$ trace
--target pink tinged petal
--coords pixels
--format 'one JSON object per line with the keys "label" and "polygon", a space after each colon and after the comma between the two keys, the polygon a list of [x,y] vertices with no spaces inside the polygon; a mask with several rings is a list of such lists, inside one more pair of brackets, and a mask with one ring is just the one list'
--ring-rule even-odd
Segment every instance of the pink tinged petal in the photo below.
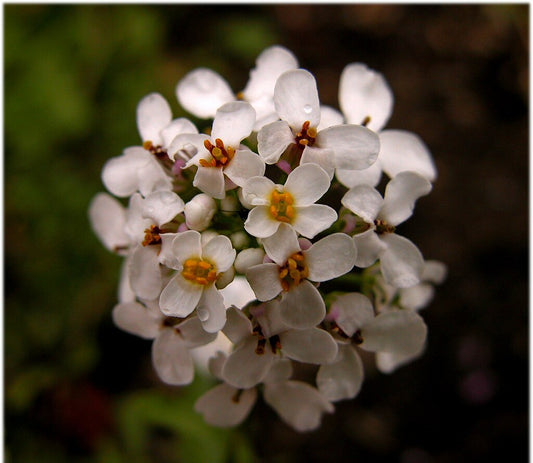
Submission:
{"label": "pink tinged petal", "polygon": [[433,260],[426,260],[424,268],[422,275],[422,280],[432,282],[430,283],[439,284],[443,283],[446,278],[447,274],[447,268],[445,264],[439,261]]}
{"label": "pink tinged petal", "polygon": [[305,329],[314,327],[323,321],[325,314],[325,306],[324,301],[321,295],[314,285],[308,281],[306,279],[298,285],[293,287],[288,291],[283,293],[280,305],[280,314],[283,322],[290,327],[296,329]]}
{"label": "pink tinged petal", "polygon": [[157,337],[152,345],[152,362],[158,375],[163,382],[173,385],[183,385],[191,383],[194,377],[194,366],[191,356],[184,340],[172,329],[169,328],[161,331],[160,335]]}
{"label": "pink tinged petal", "polygon": [[333,150],[322,147],[312,146],[305,146],[300,162],[300,165],[309,164],[316,164],[322,168],[328,174],[330,181],[333,177],[335,172],[335,154]]}
{"label": "pink tinged petal", "polygon": [[314,75],[303,69],[290,70],[282,74],[277,80],[274,91],[274,101],[277,113],[282,120],[288,122],[289,126],[297,131],[301,129],[304,122],[309,120],[310,126],[316,128],[320,121],[320,105],[317,87]]}
{"label": "pink tinged petal", "polygon": [[374,320],[374,310],[371,302],[365,295],[358,293],[347,293],[336,298],[331,308],[331,312],[335,313],[335,321],[345,334],[351,337],[359,330],[370,323]]}
{"label": "pink tinged petal", "polygon": [[317,234],[331,226],[333,222],[337,219],[337,213],[329,206],[317,204],[314,204],[307,207],[295,207],[295,217],[292,224],[295,230],[302,235],[310,239],[317,235]]}
{"label": "pink tinged petal", "polygon": [[212,426],[223,427],[230,427],[238,425],[244,421],[249,414],[256,401],[257,395],[257,389],[240,390],[227,384],[219,384],[200,397],[196,402],[194,407],[197,412],[201,414],[206,422]]}
{"label": "pink tinged petal", "polygon": [[372,352],[391,352],[401,354],[412,354],[420,351],[425,342],[427,333],[427,328],[422,318],[415,312],[407,310],[395,310],[390,312],[382,313],[377,316],[368,324],[362,329],[362,334],[363,342],[359,347]]}
{"label": "pink tinged petal", "polygon": [[260,238],[266,238],[272,236],[278,229],[281,223],[272,217],[267,206],[257,206],[250,211],[244,225],[246,231],[253,236]]}
{"label": "pink tinged petal", "polygon": [[186,347],[190,349],[205,345],[212,342],[216,339],[217,335],[216,333],[209,333],[205,331],[198,317],[191,317],[182,322],[174,328],[178,330],[180,335],[185,342]]}
{"label": "pink tinged petal", "polygon": [[151,93],[141,100],[137,107],[137,126],[143,141],[151,141],[155,145],[161,145],[163,141],[160,135],[160,131],[170,123],[172,119],[172,114],[170,106],[163,96],[158,93]]}
{"label": "pink tinged petal", "polygon": [[176,194],[170,191],[157,191],[145,198],[142,209],[143,216],[152,219],[155,224],[162,225],[169,222],[176,217],[179,213],[183,212],[185,205],[182,199]]}
{"label": "pink tinged petal", "polygon": [[338,354],[334,362],[320,367],[317,374],[316,380],[318,389],[326,399],[333,402],[341,400],[354,398],[360,391],[364,378],[364,371],[362,362],[359,356],[353,347],[349,346],[339,345],[339,349]]}
{"label": "pink tinged petal", "polygon": [[91,225],[95,233],[107,249],[113,251],[117,252],[118,248],[126,247],[130,244],[130,240],[124,229],[126,222],[126,212],[121,203],[111,196],[105,193],[98,193],[91,201],[89,208],[89,216]]}
{"label": "pink tinged petal", "polygon": [[378,191],[369,185],[359,185],[350,189],[343,197],[341,201],[344,206],[363,219],[367,223],[372,224],[378,215],[383,205],[383,199]]}
{"label": "pink tinged petal", "polygon": [[225,189],[224,176],[222,167],[203,167],[199,166],[193,182],[193,186],[197,187],[203,192],[208,194],[217,199],[223,199],[225,196]]}
{"label": "pink tinged petal", "polygon": [[276,187],[276,186],[269,178],[261,176],[256,176],[248,179],[242,187],[242,195],[245,200],[252,205],[269,205],[272,192]]}
{"label": "pink tinged petal", "polygon": [[393,95],[391,90],[383,75],[369,68],[365,65],[360,63],[353,63],[345,67],[341,75],[339,85],[339,104],[342,111],[345,115],[348,123],[355,124],[362,124],[366,118],[370,118],[367,127],[374,131],[379,131],[385,126],[391,115],[393,107]]}
{"label": "pink tinged petal", "polygon": [[113,323],[121,329],[127,332],[141,337],[145,339],[154,339],[159,333],[163,316],[162,314],[155,314],[143,305],[137,302],[130,302],[116,305],[113,309],[112,314]]}
{"label": "pink tinged petal", "polygon": [[266,49],[260,54],[256,60],[256,67],[251,71],[249,80],[243,92],[244,98],[248,101],[252,102],[265,96],[272,98],[274,91],[274,87],[279,76],[284,72],[298,67],[298,63],[295,57],[290,51],[283,47],[275,45]]}
{"label": "pink tinged petal", "polygon": [[397,130],[385,130],[379,134],[381,144],[381,148],[379,157],[382,164],[383,171],[392,178],[402,171],[413,171],[418,173],[433,183],[438,175],[430,152],[422,140],[416,135],[407,131]]}
{"label": "pink tinged petal", "polygon": [[332,150],[335,154],[335,167],[342,169],[362,170],[367,168],[375,162],[380,151],[380,144],[379,137],[373,132],[365,127],[354,125],[338,125],[321,131],[318,133],[316,142],[318,146]]}
{"label": "pink tinged petal", "polygon": [[379,158],[376,162],[366,169],[360,170],[353,170],[337,169],[335,172],[335,176],[340,183],[349,188],[364,184],[375,187],[379,184],[382,176],[382,170]]}
{"label": "pink tinged petal", "polygon": [[317,282],[323,282],[341,276],[348,272],[353,268],[357,254],[353,239],[347,235],[342,233],[336,233],[327,236],[314,244],[304,252],[306,263],[309,269],[309,280]]}
{"label": "pink tinged petal", "polygon": [[[202,254],[201,237],[199,232],[193,230],[189,230],[177,234],[172,242],[172,253],[178,261],[182,264],[188,259],[193,258],[201,258]],[[181,270],[181,266],[179,267],[172,267]]]}
{"label": "pink tinged petal", "polygon": [[383,205],[378,217],[383,219],[388,223],[392,225],[398,225],[404,221],[412,215],[415,203],[418,198],[427,194],[431,191],[432,187],[431,183],[425,178],[414,172],[404,171],[395,176],[387,185],[385,191]]}
{"label": "pink tinged petal", "polygon": [[270,258],[280,266],[284,265],[287,260],[292,254],[300,251],[300,247],[298,241],[296,233],[291,226],[285,223],[281,223],[276,233],[273,235],[263,240],[263,244],[265,251]]}
{"label": "pink tinged petal", "polygon": [[260,383],[264,379],[271,367],[275,356],[267,345],[261,353],[257,353],[256,350],[258,343],[258,337],[249,335],[231,354],[224,365],[222,373],[224,380],[232,386],[245,389],[250,388]]}
{"label": "pink tinged petal", "polygon": [[289,330],[279,335],[283,353],[288,357],[296,361],[313,364],[322,364],[331,362],[335,359],[338,349],[337,344],[331,335],[325,331],[321,329],[313,327],[314,328],[299,330]]}
{"label": "pink tinged petal", "polygon": [[202,256],[214,263],[217,269],[217,272],[225,272],[231,267],[235,259],[236,252],[232,245],[231,241],[227,236],[219,235],[209,241],[203,248]]}
{"label": "pink tinged petal", "polygon": [[160,293],[162,285],[162,279],[158,257],[158,248],[151,246],[138,246],[134,251],[129,269],[129,276],[131,286],[137,296],[143,299],[150,300],[156,299]]}
{"label": "pink tinged petal", "polygon": [[256,114],[254,109],[249,103],[242,101],[234,101],[223,105],[217,111],[213,123],[211,135],[212,140],[221,139],[227,148],[229,146],[238,149],[240,142],[251,134],[255,121]]}
{"label": "pink tinged petal", "polygon": [[265,164],[262,158],[248,149],[238,149],[235,153],[233,158],[224,169],[224,173],[234,184],[242,187],[250,178],[263,175],[265,171]]}
{"label": "pink tinged petal", "polygon": [[402,354],[391,352],[377,352],[375,357],[376,361],[376,366],[378,370],[382,373],[388,374],[394,372],[398,368],[402,366],[411,362],[421,356],[426,346],[422,346],[422,349],[418,352],[411,354]]}
{"label": "pink tinged petal", "polygon": [[235,100],[234,94],[226,81],[218,73],[206,68],[198,68],[188,73],[178,84],[176,88],[177,99],[183,108],[197,117],[206,119],[214,117],[218,108],[224,104]]}
{"label": "pink tinged petal", "polygon": [[337,110],[329,106],[322,105],[320,110],[321,114],[321,118],[320,123],[317,128],[318,132],[326,128],[334,126],[344,124],[344,118],[342,114]]}
{"label": "pink tinged petal", "polygon": [[424,265],[423,256],[417,247],[410,241],[404,237],[394,234],[384,234],[381,239],[386,243],[387,249],[380,255],[381,271],[386,282],[397,288],[405,288],[419,284]]}
{"label": "pink tinged petal", "polygon": [[427,306],[432,300],[434,296],[434,287],[428,283],[421,283],[414,286],[407,288],[400,289],[400,305],[404,308],[417,311]]}
{"label": "pink tinged petal", "polygon": [[215,333],[221,330],[224,326],[226,322],[226,309],[222,295],[219,292],[213,284],[209,286],[206,286],[198,303],[197,309],[198,317],[202,323],[204,330],[210,333]]}
{"label": "pink tinged petal", "polygon": [[[183,158],[185,160],[189,161],[184,168],[190,167],[192,159],[199,155],[198,159],[210,156],[205,148],[204,143],[205,140],[210,140],[210,137],[204,134],[191,133],[191,134],[186,133],[177,135],[170,143],[167,149],[167,153],[172,160],[176,160],[176,156]],[[198,162],[194,162],[194,165],[198,165]]]}
{"label": "pink tinged petal", "polygon": [[178,118],[175,119],[163,129],[160,131],[161,137],[163,141],[163,147],[168,147],[174,139],[177,136],[181,134],[198,134],[198,130],[196,126],[189,120],[185,118]]}
{"label": "pink tinged petal", "polygon": [[297,431],[302,432],[311,431],[319,427],[323,413],[332,413],[334,409],[333,405],[313,387],[306,383],[298,381],[284,381],[286,382],[270,383],[265,384],[264,395],[265,401],[278,413],[282,420]]}
{"label": "pink tinged petal", "polygon": [[227,320],[222,332],[236,345],[246,337],[252,335],[252,324],[246,315],[240,310],[234,307],[230,307],[227,311]]}
{"label": "pink tinged petal", "polygon": [[288,380],[292,375],[293,372],[291,359],[283,358],[275,359],[269,372],[262,382],[267,383],[275,383]]}
{"label": "pink tinged petal", "polygon": [[287,122],[285,121],[277,121],[266,125],[264,125],[258,133],[257,138],[258,143],[257,148],[259,154],[267,164],[275,164],[283,153],[291,143],[294,143],[294,136]]}
{"label": "pink tinged petal", "polygon": [[161,293],[159,301],[161,311],[166,315],[184,318],[194,311],[198,304],[204,290],[204,286],[190,282],[184,279],[181,274],[178,274],[170,280]]}
{"label": "pink tinged petal", "polygon": [[290,173],[284,185],[284,191],[288,192],[293,196],[296,206],[308,206],[314,203],[324,195],[328,190],[330,186],[330,180],[326,171],[316,164],[304,164],[299,166]]}
{"label": "pink tinged petal", "polygon": [[125,150],[123,155],[109,159],[105,164],[102,171],[102,180],[107,190],[117,197],[125,197],[129,196],[138,190],[139,184],[139,173],[149,164],[151,155],[145,150],[139,147],[133,147]]}
{"label": "pink tinged petal", "polygon": [[263,301],[267,301],[277,296],[282,290],[282,288],[279,276],[279,268],[277,264],[273,263],[268,263],[250,267],[246,272],[246,277],[250,284],[258,300]]}
{"label": "pink tinged petal", "polygon": [[358,234],[353,237],[357,250],[357,257],[355,262],[355,266],[361,268],[366,268],[374,264],[379,257],[384,253],[387,248],[387,244],[379,238],[379,237],[372,228],[362,233]]}

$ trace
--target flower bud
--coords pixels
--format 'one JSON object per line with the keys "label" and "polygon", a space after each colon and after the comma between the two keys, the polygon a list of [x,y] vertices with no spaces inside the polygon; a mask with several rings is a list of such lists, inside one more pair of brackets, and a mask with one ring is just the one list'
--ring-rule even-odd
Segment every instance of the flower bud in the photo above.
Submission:
{"label": "flower bud", "polygon": [[215,200],[207,194],[202,193],[195,196],[192,200],[185,204],[185,208],[184,212],[187,226],[191,229],[198,231],[202,231],[208,228],[217,209]]}
{"label": "flower bud", "polygon": [[237,272],[244,274],[249,267],[256,265],[262,264],[265,254],[263,250],[259,248],[249,248],[240,252],[237,256],[234,265]]}

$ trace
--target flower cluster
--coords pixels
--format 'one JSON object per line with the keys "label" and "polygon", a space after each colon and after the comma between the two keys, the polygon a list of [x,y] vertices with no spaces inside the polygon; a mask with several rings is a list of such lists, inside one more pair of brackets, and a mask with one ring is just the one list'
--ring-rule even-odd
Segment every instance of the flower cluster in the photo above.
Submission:
{"label": "flower cluster", "polygon": [[441,262],[425,261],[417,246],[397,232],[397,227],[411,216],[416,200],[430,192],[437,173],[428,149],[415,134],[384,128],[392,112],[393,94],[382,75],[360,63],[348,64],[339,78],[339,110],[320,104],[316,80],[310,72],[300,68],[291,51],[276,45],[262,51],[243,91],[235,94],[223,77],[204,67],[188,73],[175,87],[179,104],[204,124],[201,131],[188,118],[174,118],[165,97],[153,92],[142,99],[137,108],[137,124],[142,142],[106,162],[101,176],[108,193],[98,193],[88,209],[94,231],[109,250],[124,257],[117,305],[113,308],[113,320],[122,330],[152,340],[152,364],[163,382],[173,385],[186,385],[194,379],[195,359],[209,354],[208,370],[221,382],[197,400],[195,407],[211,425],[232,426],[241,423],[249,414],[259,393],[283,420],[298,431],[317,429],[324,413],[332,413],[335,402],[356,397],[362,385],[365,370],[358,350],[374,352],[378,370],[388,373],[419,356],[425,348],[427,328],[418,312],[432,300],[433,286],[444,280],[446,269]]}

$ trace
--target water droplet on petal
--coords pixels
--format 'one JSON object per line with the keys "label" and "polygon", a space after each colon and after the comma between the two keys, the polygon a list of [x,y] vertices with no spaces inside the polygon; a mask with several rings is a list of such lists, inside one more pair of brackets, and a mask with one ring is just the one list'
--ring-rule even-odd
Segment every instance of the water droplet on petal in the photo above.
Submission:
{"label": "water droplet on petal", "polygon": [[306,114],[310,114],[312,111],[312,106],[310,105],[305,105],[303,109]]}
{"label": "water droplet on petal", "polygon": [[197,308],[197,314],[200,321],[204,322],[208,320],[209,316],[209,311],[205,308]]}

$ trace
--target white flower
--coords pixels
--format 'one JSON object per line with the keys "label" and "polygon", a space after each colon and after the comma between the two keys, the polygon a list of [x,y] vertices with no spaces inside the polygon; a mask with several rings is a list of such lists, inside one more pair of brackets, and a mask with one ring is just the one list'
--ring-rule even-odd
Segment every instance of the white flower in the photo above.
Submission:
{"label": "white flower", "polygon": [[327,205],[313,204],[328,191],[330,184],[329,176],[322,168],[314,164],[306,164],[298,167],[289,174],[284,186],[275,184],[269,179],[265,177],[253,177],[247,181],[242,190],[245,200],[255,207],[249,213],[244,226],[247,232],[256,237],[265,238],[274,234],[282,222],[290,225],[300,234],[308,238],[312,238],[317,234],[330,226],[337,218],[336,211]]}
{"label": "white flower", "polygon": [[[243,91],[239,93],[238,97],[251,104],[255,109],[257,116],[253,130],[258,131],[264,124],[278,120],[273,101],[274,86],[277,79],[282,73],[290,69],[296,69],[298,65],[297,61],[293,54],[285,48],[280,46],[273,46],[266,49],[257,57],[255,69],[251,70],[249,80]],[[214,71],[206,68],[199,68],[188,73],[178,84],[176,88],[176,95],[181,105],[189,112],[200,118],[213,118],[219,107],[236,99],[227,81]]]}
{"label": "white flower", "polygon": [[432,187],[428,180],[414,172],[401,172],[388,183],[383,199],[378,191],[368,185],[359,185],[350,189],[342,199],[342,204],[365,221],[368,226],[367,230],[354,236],[354,240],[359,251],[355,265],[359,267],[367,267],[371,265],[379,258],[381,265],[381,271],[387,283],[402,289],[419,283],[424,263],[422,255],[418,249],[411,241],[394,233],[395,227],[411,216],[416,199],[429,193]]}
{"label": "white flower", "polygon": [[245,102],[231,102],[224,105],[217,110],[212,128],[211,137],[202,134],[192,135],[180,135],[175,138],[168,149],[169,155],[173,160],[177,152],[192,145],[198,153],[185,165],[185,169],[195,164],[198,168],[194,179],[193,185],[214,198],[221,199],[225,197],[225,190],[241,186],[251,177],[264,175],[265,165],[261,158],[246,147],[239,145],[241,141],[251,133],[255,119],[255,111],[251,105]]}
{"label": "white flower", "polygon": [[318,164],[332,177],[335,169],[365,169],[375,162],[379,151],[379,140],[376,134],[364,127],[357,125],[338,125],[318,130],[321,118],[321,111],[316,83],[312,74],[305,70],[299,69],[285,72],[279,78],[274,89],[274,101],[280,120],[264,126],[258,134],[258,151],[268,165],[276,163],[289,145],[294,144],[301,153],[301,164],[310,162]]}
{"label": "white flower", "polygon": [[334,362],[321,366],[317,374],[317,387],[328,400],[334,401],[355,397],[360,390],[364,376],[361,359],[355,350],[355,346],[371,352],[403,356],[412,356],[418,354],[424,347],[427,332],[427,328],[421,317],[413,311],[403,310],[396,310],[375,316],[372,304],[366,296],[358,293],[350,293],[337,297],[331,307],[327,319],[334,322],[341,335],[338,355]]}
{"label": "white flower", "polygon": [[379,183],[382,171],[392,178],[402,171],[415,171],[433,183],[437,174],[430,152],[422,140],[414,134],[403,130],[383,130],[391,115],[393,106],[393,94],[383,75],[371,69],[361,63],[353,63],[346,66],[341,75],[339,86],[339,104],[348,124],[361,124],[378,133],[380,141],[380,151],[377,161],[367,169],[359,170],[337,169],[335,175],[342,184],[350,188],[360,184],[368,184],[374,187]]}
{"label": "white flower", "polygon": [[271,300],[281,293],[281,316],[284,323],[293,328],[304,329],[313,327],[321,322],[325,314],[325,306],[321,295],[312,282],[323,282],[340,276],[350,271],[354,264],[357,253],[353,240],[346,235],[341,233],[332,234],[318,241],[306,250],[302,250],[295,232],[288,224],[282,223],[275,234],[263,240],[264,249],[272,262],[249,267],[245,274],[260,302]]}
{"label": "white flower", "polygon": [[195,310],[206,331],[211,332],[219,331],[224,325],[226,320],[226,311],[222,297],[215,285],[221,274],[232,267],[236,253],[227,237],[221,235],[213,238],[202,247],[200,232],[190,230],[176,235],[171,244],[171,253],[175,262],[166,262],[168,266],[178,271],[163,290],[160,297],[160,307],[164,314],[169,316],[186,317]]}
{"label": "white flower", "polygon": [[184,212],[187,226],[191,229],[199,231],[202,231],[208,228],[214,215],[217,210],[217,205],[213,198],[206,194],[202,193],[197,195],[185,205]]}
{"label": "white flower", "polygon": [[112,313],[113,320],[117,326],[123,330],[146,339],[153,339],[152,350],[152,359],[154,367],[159,377],[166,383],[174,385],[182,385],[191,383],[194,376],[194,364],[190,353],[190,349],[210,343],[216,338],[216,334],[206,332],[196,316],[183,321],[173,318],[165,317],[160,311],[156,301],[147,301],[143,304],[139,302],[132,301],[127,303],[121,303],[115,306]]}
{"label": "white flower", "polygon": [[172,167],[166,151],[171,140],[179,134],[194,134],[198,132],[193,123],[184,118],[172,120],[171,110],[165,99],[157,93],[152,93],[142,99],[137,108],[137,125],[143,141],[143,147],[137,146],[126,148],[121,156],[114,157],[108,160],[104,166],[102,173],[102,180],[108,191],[119,197],[126,197],[138,191],[144,196],[159,190],[172,190],[172,182],[168,171],[163,168],[165,161]]}

